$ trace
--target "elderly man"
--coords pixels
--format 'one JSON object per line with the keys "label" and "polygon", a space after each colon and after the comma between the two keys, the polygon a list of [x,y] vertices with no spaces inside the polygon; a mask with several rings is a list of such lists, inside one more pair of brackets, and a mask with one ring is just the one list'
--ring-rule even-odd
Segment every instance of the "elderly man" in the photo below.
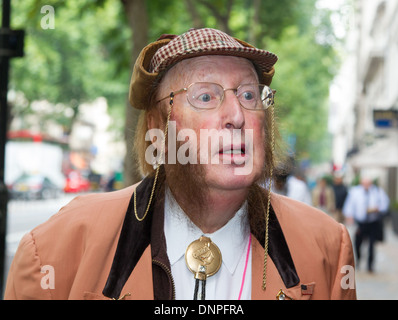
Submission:
{"label": "elderly man", "polygon": [[16,299],[308,299],[352,299],[356,297],[353,270],[353,257],[350,239],[346,229],[321,212],[304,204],[273,193],[258,186],[271,179],[276,160],[275,143],[276,128],[273,117],[274,92],[270,87],[277,57],[217,30],[207,29],[191,29],[180,36],[166,35],[143,49],[135,65],[130,86],[130,101],[134,107],[143,110],[136,131],[135,151],[145,178],[138,184],[116,192],[78,197],[45,223],[33,230],[23,238],[10,270],[5,298]]}

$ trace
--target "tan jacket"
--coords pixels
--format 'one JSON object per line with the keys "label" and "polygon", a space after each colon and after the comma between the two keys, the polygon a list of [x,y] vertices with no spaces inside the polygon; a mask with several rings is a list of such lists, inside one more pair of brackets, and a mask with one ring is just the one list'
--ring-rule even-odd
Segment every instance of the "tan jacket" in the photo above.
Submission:
{"label": "tan jacket", "polygon": [[[156,298],[154,287],[169,287],[174,284],[166,263],[161,263],[159,257],[166,255],[152,238],[148,238],[140,228],[148,228],[143,224],[137,224],[131,202],[134,186],[116,192],[79,196],[72,201],[46,222],[26,234],[21,241],[9,271],[5,295],[5,299],[106,299],[123,297],[125,299],[151,299]],[[271,203],[275,212],[274,221],[270,216],[270,255],[268,261],[266,291],[261,290],[264,250],[259,241],[253,236],[252,249],[252,299],[276,299],[281,289],[287,298],[298,299],[356,299],[353,276],[354,264],[351,241],[346,229],[325,214],[304,204],[273,193]],[[126,260],[137,259],[131,271],[125,270]],[[148,224],[156,236],[164,234]],[[155,270],[164,269],[163,275]],[[162,212],[164,207],[160,206],[158,212]],[[131,258],[132,252],[138,256]]]}

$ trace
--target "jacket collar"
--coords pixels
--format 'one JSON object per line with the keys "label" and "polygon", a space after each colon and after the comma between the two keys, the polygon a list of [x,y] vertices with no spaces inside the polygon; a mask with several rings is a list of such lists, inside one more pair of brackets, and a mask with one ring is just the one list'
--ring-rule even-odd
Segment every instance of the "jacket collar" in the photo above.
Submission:
{"label": "jacket collar", "polygon": [[[164,187],[159,190],[157,190],[146,218],[141,222],[136,219],[134,207],[134,195],[131,197],[121,231],[117,247],[109,275],[107,281],[103,290],[103,294],[108,297],[117,299],[120,295],[123,287],[140,259],[146,248],[151,244],[152,254],[152,258],[157,257],[169,264],[165,248],[165,239],[163,230],[164,210]],[[269,225],[269,254],[286,288],[291,288],[297,285],[300,281],[282,230],[275,213],[271,206],[270,210]],[[154,181],[154,177],[147,177],[138,185],[135,191],[136,195],[136,207],[140,218],[146,210]],[[257,239],[264,249],[264,237]],[[156,280],[154,277],[154,285],[156,288]]]}
{"label": "jacket collar", "polygon": [[[103,293],[105,296],[116,299],[120,297],[121,290],[141,257],[144,251],[151,242],[151,230],[153,215],[152,216],[153,206],[152,204],[145,220],[141,221],[136,220],[134,206],[134,196],[132,196],[129,203],[121,231],[117,247],[111,268]],[[153,178],[146,178],[138,185],[135,191],[137,196],[136,210],[142,215],[145,211],[149,200],[149,196],[153,185]]]}
{"label": "jacket collar", "polygon": [[[286,288],[290,288],[296,286],[300,282],[291,254],[281,227],[275,213],[275,212],[271,204],[269,215],[269,237],[268,252],[279,273],[279,274],[283,281]],[[257,239],[264,249],[265,235],[261,238],[257,238]]]}

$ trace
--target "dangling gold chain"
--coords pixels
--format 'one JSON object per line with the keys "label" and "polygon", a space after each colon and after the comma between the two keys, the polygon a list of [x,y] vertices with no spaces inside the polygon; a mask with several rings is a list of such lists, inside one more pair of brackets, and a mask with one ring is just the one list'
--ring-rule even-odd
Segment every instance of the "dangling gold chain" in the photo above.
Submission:
{"label": "dangling gold chain", "polygon": [[274,104],[270,105],[271,111],[271,157],[272,161],[271,162],[269,182],[268,190],[267,207],[265,211],[263,200],[261,202],[263,209],[266,213],[265,222],[265,234],[264,253],[263,272],[263,276],[262,289],[266,291],[267,271],[268,250],[269,234],[269,214],[271,202],[271,190],[273,177],[274,155],[275,146],[275,142],[274,125],[275,127],[274,118]]}
{"label": "dangling gold chain", "polygon": [[[139,217],[138,214],[136,206],[136,192],[134,192],[134,211],[136,219],[141,222],[145,219],[148,213],[153,198],[156,185],[158,178],[160,168],[159,164],[156,169],[154,181],[152,189],[147,207],[144,214],[142,218]],[[168,112],[167,119],[165,127],[165,131],[164,138],[162,144],[160,156],[161,160],[165,151],[165,145],[167,137],[168,131],[168,127],[172,109],[173,103],[173,95],[171,92],[170,97],[170,107]]]}

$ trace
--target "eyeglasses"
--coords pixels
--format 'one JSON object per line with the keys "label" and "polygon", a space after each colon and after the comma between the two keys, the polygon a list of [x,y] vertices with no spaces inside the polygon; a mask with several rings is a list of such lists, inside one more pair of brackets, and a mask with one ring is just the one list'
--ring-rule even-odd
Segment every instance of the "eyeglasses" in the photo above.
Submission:
{"label": "eyeglasses", "polygon": [[276,91],[265,85],[261,84],[243,84],[236,88],[231,88],[225,89],[219,84],[207,82],[196,82],[191,84],[187,87],[171,93],[170,95],[159,100],[158,102],[170,98],[170,104],[172,104],[174,96],[185,91],[188,103],[193,107],[200,110],[209,110],[218,108],[223,102],[225,95],[225,91],[232,90],[243,108],[250,110],[257,110],[259,111],[268,109],[272,105],[274,104],[274,98]]}

